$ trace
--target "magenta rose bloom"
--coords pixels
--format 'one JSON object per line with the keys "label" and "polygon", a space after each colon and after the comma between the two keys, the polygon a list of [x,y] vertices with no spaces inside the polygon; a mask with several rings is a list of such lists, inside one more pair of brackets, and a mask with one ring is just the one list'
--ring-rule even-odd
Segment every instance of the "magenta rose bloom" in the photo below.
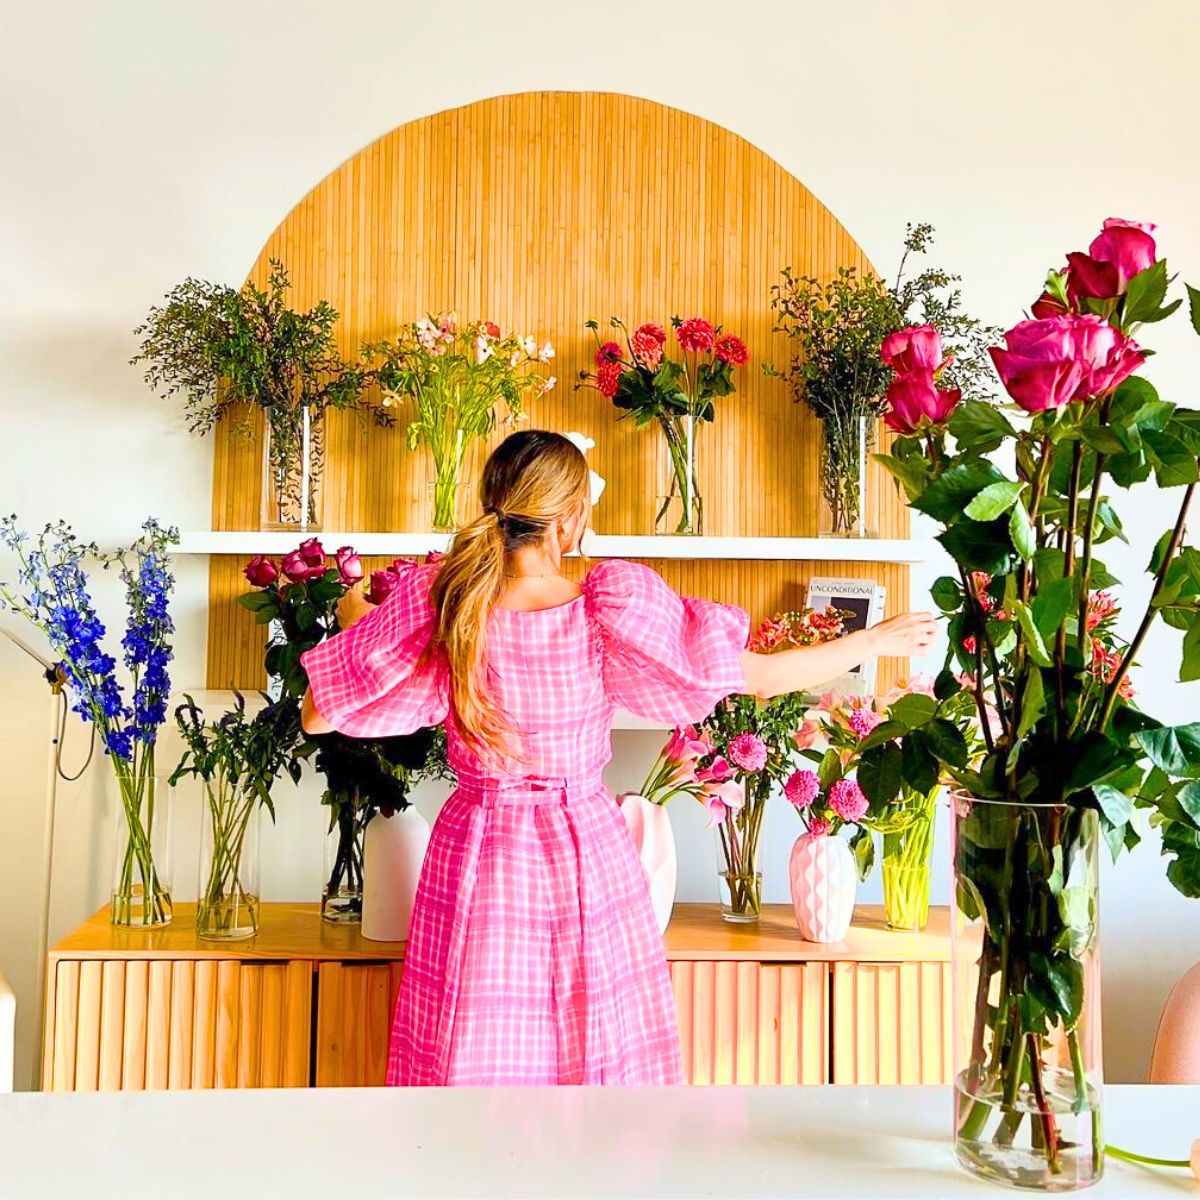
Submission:
{"label": "magenta rose bloom", "polygon": [[867,813],[869,806],[868,801],[856,781],[842,778],[832,785],[829,795],[829,803],[834,812],[844,821],[852,823],[860,820]]}
{"label": "magenta rose bloom", "polygon": [[935,372],[943,366],[945,361],[940,333],[930,324],[919,326],[913,326],[894,332],[883,339],[880,352],[881,361],[899,375],[917,371]]}
{"label": "magenta rose bloom", "polygon": [[712,349],[715,341],[715,331],[713,325],[703,318],[694,317],[683,321],[676,327],[676,336],[680,346],[685,352],[704,353]]}
{"label": "magenta rose bloom", "polygon": [[1157,262],[1156,244],[1152,235],[1155,225],[1114,218],[1105,219],[1101,232],[1091,243],[1088,254],[1076,253],[1068,254],[1070,290],[1073,296],[1107,299],[1124,294],[1131,278]]}
{"label": "magenta rose bloom", "polygon": [[319,540],[314,537],[301,543],[297,551],[301,558],[307,566],[313,568],[319,566],[324,570],[326,554]]}
{"label": "magenta rose bloom", "polygon": [[253,558],[245,565],[243,573],[248,582],[255,587],[267,587],[278,579],[279,572],[275,564],[270,558],[261,555]]}
{"label": "magenta rose bloom", "polygon": [[1111,392],[1145,361],[1145,354],[1136,343],[1097,315],[1085,315],[1074,318],[1078,358],[1085,368],[1085,374],[1072,399],[1085,400]]}
{"label": "magenta rose bloom", "polygon": [[378,604],[383,602],[395,587],[399,576],[387,569],[372,571],[369,581],[369,591],[367,597],[371,603]]}
{"label": "magenta rose bloom", "polygon": [[745,731],[733,738],[728,748],[728,758],[741,769],[751,772],[759,771],[766,765],[768,754],[766,745],[757,735]]}
{"label": "magenta rose bloom", "polygon": [[1069,311],[1059,299],[1049,293],[1044,291],[1031,307],[1031,316],[1036,319],[1043,319],[1056,316],[1064,315]]}
{"label": "magenta rose bloom", "polygon": [[1005,333],[1006,348],[990,347],[989,352],[1002,383],[1013,400],[1027,412],[1033,413],[1061,407],[1072,399],[1084,378],[1087,367],[1079,360],[1079,339],[1075,324],[1079,317],[1060,316],[1021,322]]}
{"label": "magenta rose bloom", "polygon": [[283,557],[281,561],[281,568],[287,579],[294,583],[302,583],[313,577],[313,569],[305,563],[299,551],[295,550]]}
{"label": "magenta rose bloom", "polygon": [[344,546],[335,551],[335,560],[340,579],[345,586],[349,587],[362,580],[364,576],[364,569],[360,556],[349,546]]}
{"label": "magenta rose bloom", "polygon": [[903,434],[912,434],[927,422],[938,424],[945,422],[961,399],[961,389],[938,389],[930,371],[919,368],[910,372],[896,376],[888,387],[885,423],[892,431]]}

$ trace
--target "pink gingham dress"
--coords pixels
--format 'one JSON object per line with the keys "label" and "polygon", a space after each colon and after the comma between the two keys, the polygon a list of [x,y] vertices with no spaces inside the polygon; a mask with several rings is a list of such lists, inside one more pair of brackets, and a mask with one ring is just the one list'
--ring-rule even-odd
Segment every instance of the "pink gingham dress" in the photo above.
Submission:
{"label": "pink gingham dress", "polygon": [[525,757],[517,772],[483,762],[464,741],[453,720],[445,664],[423,659],[436,621],[429,594],[437,565],[413,566],[378,610],[304,656],[316,707],[335,728],[358,737],[402,734],[445,721],[457,786],[436,819],[418,887],[391,1039],[387,1082],[394,1085],[676,1084],[683,1079],[670,977],[640,862],[620,809],[600,776],[611,755],[610,732],[616,707],[666,723],[698,721],[723,697],[746,687],[739,657],[747,642],[748,618],[741,609],[678,596],[653,569],[614,559],[599,563],[586,575],[580,597],[557,607],[528,611],[495,608],[487,626],[488,686],[517,731]]}

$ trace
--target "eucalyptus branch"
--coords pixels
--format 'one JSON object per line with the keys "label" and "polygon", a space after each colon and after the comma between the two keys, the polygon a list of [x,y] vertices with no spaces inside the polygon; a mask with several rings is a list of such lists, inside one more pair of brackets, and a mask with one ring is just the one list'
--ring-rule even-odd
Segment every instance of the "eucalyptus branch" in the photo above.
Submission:
{"label": "eucalyptus branch", "polygon": [[1193,483],[1187,485],[1172,534],[1154,581],[1154,586],[1143,618],[1108,687],[1098,723],[1098,729],[1103,730],[1111,717],[1119,692],[1120,687],[1145,639],[1158,611],[1154,601],[1164,584],[1167,573],[1180,547],[1185,530],[1187,513],[1197,484]]}

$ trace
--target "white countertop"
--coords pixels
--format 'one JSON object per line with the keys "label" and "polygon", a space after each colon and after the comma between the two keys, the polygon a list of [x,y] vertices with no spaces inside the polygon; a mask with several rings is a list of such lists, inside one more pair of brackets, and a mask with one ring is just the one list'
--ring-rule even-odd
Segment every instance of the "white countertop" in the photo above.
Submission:
{"label": "white countertop", "polygon": [[[683,1088],[397,1089],[189,1092],[0,1096],[0,1196],[320,1197],[324,1200],[381,1196],[446,1197],[838,1197],[958,1197],[1015,1195],[975,1180],[953,1164],[949,1139],[951,1097],[949,1088],[751,1087]],[[1200,1131],[1200,1088],[1112,1086],[1106,1091],[1106,1135],[1131,1151],[1183,1158]],[[1110,1161],[1105,1177],[1087,1197],[1200,1196],[1200,1187],[1187,1172],[1150,1171]]]}

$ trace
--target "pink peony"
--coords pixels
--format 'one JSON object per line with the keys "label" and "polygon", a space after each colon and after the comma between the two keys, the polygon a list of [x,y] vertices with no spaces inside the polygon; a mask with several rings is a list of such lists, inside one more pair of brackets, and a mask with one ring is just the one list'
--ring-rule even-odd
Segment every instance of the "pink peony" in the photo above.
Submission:
{"label": "pink peony", "polygon": [[948,360],[944,356],[940,333],[931,325],[913,326],[894,332],[883,339],[880,350],[881,361],[899,375],[917,372],[932,374],[941,369]]}
{"label": "pink peony", "polygon": [[809,835],[813,838],[817,838],[827,836],[829,832],[829,825],[828,821],[821,817],[812,817],[808,823],[808,829]]}
{"label": "pink peony", "polygon": [[349,546],[344,546],[335,551],[335,560],[341,582],[348,587],[362,580],[364,576],[364,568],[360,556]]}
{"label": "pink peony", "polygon": [[869,809],[868,801],[856,781],[851,779],[841,779],[833,784],[829,793],[829,805],[843,821],[853,823],[861,819]]}
{"label": "pink peony", "polygon": [[677,339],[682,349],[690,353],[706,353],[714,347],[715,333],[713,325],[703,318],[693,317],[679,323],[675,330]]}
{"label": "pink peony", "polygon": [[744,732],[734,737],[728,746],[728,757],[740,768],[749,772],[757,772],[766,765],[768,754],[766,745],[756,734]]}
{"label": "pink peony", "polygon": [[961,399],[961,389],[939,389],[936,385],[932,373],[922,368],[896,376],[888,386],[885,422],[888,428],[900,434],[912,434],[926,423],[941,424],[947,420]]}
{"label": "pink peony", "polygon": [[1081,360],[1076,316],[1060,316],[1021,322],[1005,333],[1006,348],[990,347],[989,352],[1002,383],[1013,400],[1027,412],[1033,413],[1061,407],[1072,399],[1085,377],[1087,369]]}
{"label": "pink peony", "polygon": [[1152,235],[1156,225],[1111,218],[1105,220],[1102,231],[1091,243],[1088,254],[1074,253],[1068,255],[1068,290],[1072,298],[1110,299],[1125,293],[1130,279],[1155,263],[1157,259],[1156,243]]}
{"label": "pink peony", "polygon": [[864,738],[885,720],[884,716],[870,708],[853,708],[847,716],[847,723],[849,727],[860,739]]}
{"label": "pink peony", "polygon": [[659,325],[652,323],[643,323],[632,335],[631,341],[634,357],[648,370],[656,370],[661,362],[666,339],[665,331]]}
{"label": "pink peony", "polygon": [[736,336],[731,334],[726,334],[718,337],[714,345],[714,354],[718,359],[735,367],[743,367],[750,361],[750,352],[744,342]]}
{"label": "pink peony", "polygon": [[787,800],[798,809],[807,809],[816,798],[820,790],[818,775],[810,770],[801,769],[796,771],[789,777],[784,786],[784,794]]}
{"label": "pink peony", "polygon": [[266,587],[278,580],[279,570],[270,558],[260,555],[251,559],[244,568],[243,573],[248,582],[255,587]]}

